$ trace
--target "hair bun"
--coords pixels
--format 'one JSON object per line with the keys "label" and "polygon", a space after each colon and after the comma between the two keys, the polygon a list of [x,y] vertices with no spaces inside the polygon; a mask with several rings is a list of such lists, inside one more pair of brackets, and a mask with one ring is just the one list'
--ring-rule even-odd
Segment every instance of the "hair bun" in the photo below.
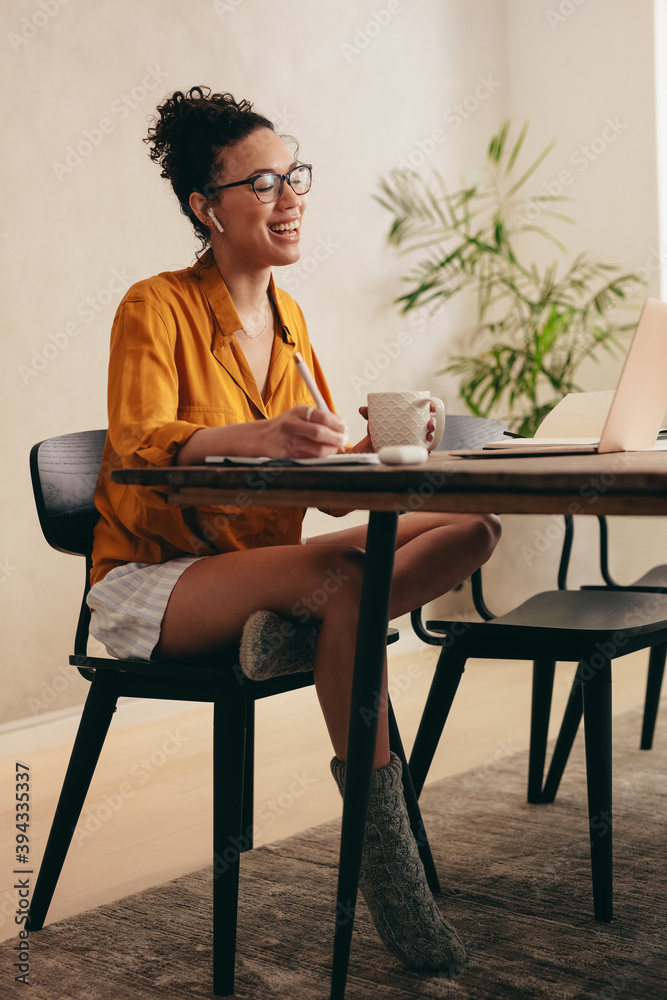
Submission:
{"label": "hair bun", "polygon": [[186,92],[176,91],[160,105],[144,140],[150,147],[150,159],[161,166],[161,176],[169,180],[178,199],[182,210],[191,220],[204,246],[210,242],[210,231],[194,214],[189,205],[189,198],[193,191],[204,192],[207,186],[213,184],[222,167],[221,152],[261,128],[274,129],[273,123],[253,110],[253,104],[246,99],[237,102],[231,93],[212,93],[209,87],[195,86]]}

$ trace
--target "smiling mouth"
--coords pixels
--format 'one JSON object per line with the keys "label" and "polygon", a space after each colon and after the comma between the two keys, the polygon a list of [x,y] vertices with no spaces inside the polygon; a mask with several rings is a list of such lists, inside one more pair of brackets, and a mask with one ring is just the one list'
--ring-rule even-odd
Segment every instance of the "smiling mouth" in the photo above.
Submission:
{"label": "smiling mouth", "polygon": [[300,219],[296,219],[283,223],[277,223],[269,226],[268,228],[272,235],[282,240],[290,242],[297,242],[300,238]]}

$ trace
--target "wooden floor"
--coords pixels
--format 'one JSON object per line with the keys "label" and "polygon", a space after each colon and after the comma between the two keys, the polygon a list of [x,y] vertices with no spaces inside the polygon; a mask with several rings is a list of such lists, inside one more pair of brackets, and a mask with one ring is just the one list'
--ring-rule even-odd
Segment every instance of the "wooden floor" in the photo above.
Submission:
{"label": "wooden floor", "polygon": [[[211,864],[211,706],[205,706],[137,726],[111,728],[49,915],[50,922]],[[342,805],[329,771],[330,746],[313,688],[261,701],[257,707],[255,842],[259,846],[336,816]],[[487,764],[491,770],[497,760],[528,747],[531,667],[528,662],[472,661],[468,666],[428,780]],[[413,655],[396,650],[390,658],[390,691],[407,751],[409,750],[431,681],[437,650],[426,646]],[[29,754],[32,779],[31,850],[35,863],[41,856],[71,748],[69,744]],[[0,804],[0,941],[13,936],[17,893],[13,887],[14,827],[14,758],[0,761],[2,800]],[[641,652],[614,662],[613,709],[615,714],[643,704],[647,655]],[[558,665],[551,728],[557,729],[573,675],[574,664]]]}

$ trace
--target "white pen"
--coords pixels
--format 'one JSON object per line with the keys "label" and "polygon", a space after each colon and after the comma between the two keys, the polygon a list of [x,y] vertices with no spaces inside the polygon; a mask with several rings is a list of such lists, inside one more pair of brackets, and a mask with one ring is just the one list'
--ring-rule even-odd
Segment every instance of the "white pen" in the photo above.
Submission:
{"label": "white pen", "polygon": [[[331,412],[328,407],[323,397],[307,364],[299,352],[295,352],[293,356],[296,367],[298,372],[311,395],[318,409],[327,413]],[[348,433],[346,424],[343,445],[348,444]]]}

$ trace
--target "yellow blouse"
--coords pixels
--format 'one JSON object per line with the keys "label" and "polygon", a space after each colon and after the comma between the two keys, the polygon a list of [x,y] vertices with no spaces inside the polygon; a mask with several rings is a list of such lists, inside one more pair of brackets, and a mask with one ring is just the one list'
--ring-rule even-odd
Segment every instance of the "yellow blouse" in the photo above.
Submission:
{"label": "yellow blouse", "polygon": [[101,516],[95,528],[91,584],[98,582],[114,566],[128,562],[159,563],[185,554],[204,555],[271,545],[299,543],[303,509],[270,509],[244,506],[248,499],[240,494],[238,506],[200,506],[184,508],[167,505],[165,491],[113,483],[109,475],[113,469],[171,465],[179,447],[198,429],[271,418],[294,406],[314,403],[291,360],[295,349],[305,358],[329,407],[334,410],[327,384],[310,344],[303,314],[291,297],[270,282],[269,292],[279,314],[264,401],[234,333],[243,326],[210,250],[192,268],[160,274],[131,286],[119,307],[112,326],[108,390],[108,433],[94,499]]}

